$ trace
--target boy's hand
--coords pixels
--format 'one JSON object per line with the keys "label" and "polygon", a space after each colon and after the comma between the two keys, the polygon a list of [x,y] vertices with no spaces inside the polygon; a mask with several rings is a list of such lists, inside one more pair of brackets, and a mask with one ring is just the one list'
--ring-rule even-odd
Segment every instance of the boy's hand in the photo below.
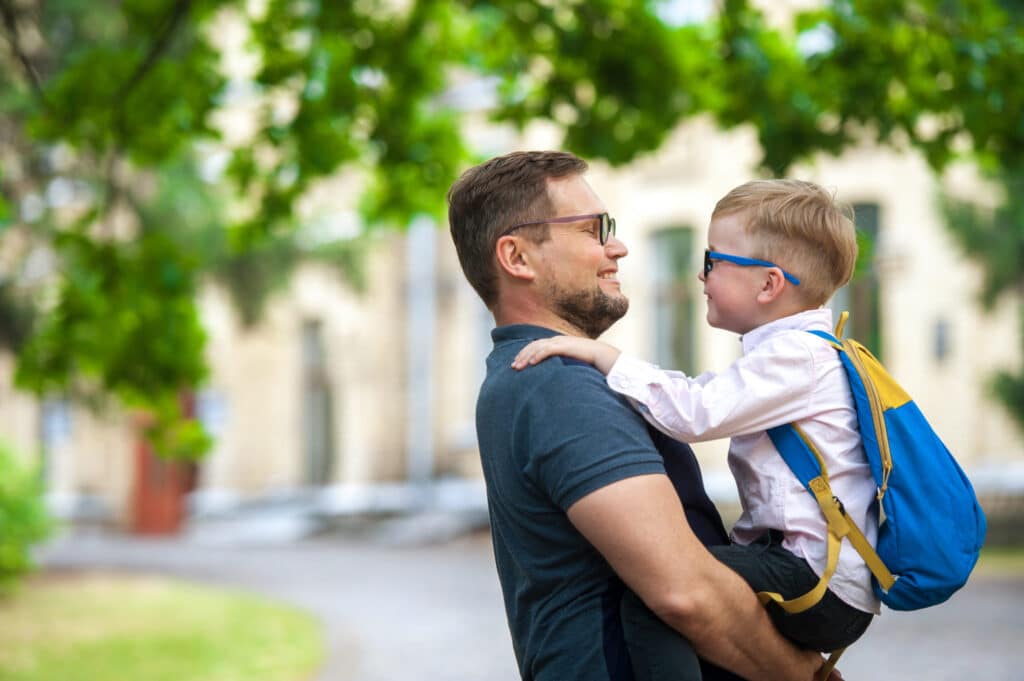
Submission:
{"label": "boy's hand", "polygon": [[621,353],[617,348],[599,341],[573,336],[556,336],[550,338],[533,341],[521,350],[513,361],[512,367],[518,370],[537,363],[553,355],[559,355],[574,358],[592,364],[604,374],[608,373]]}

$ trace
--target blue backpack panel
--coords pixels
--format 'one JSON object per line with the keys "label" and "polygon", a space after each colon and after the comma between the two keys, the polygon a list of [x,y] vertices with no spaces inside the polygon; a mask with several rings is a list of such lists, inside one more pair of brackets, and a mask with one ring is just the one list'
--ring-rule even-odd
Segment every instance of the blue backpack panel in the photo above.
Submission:
{"label": "blue backpack panel", "polygon": [[[797,599],[799,610],[811,606],[823,594],[838,558],[838,543],[847,537],[872,569],[875,591],[883,603],[893,610],[914,610],[942,603],[963,586],[977,561],[987,531],[986,519],[969,480],[915,403],[862,344],[850,339],[841,342],[827,333],[811,331],[837,348],[852,390],[864,449],[877,486],[879,526],[876,549],[872,549],[831,491],[821,457],[808,437],[793,423],[768,430],[774,444],[802,484],[814,495],[826,516],[829,528],[829,563],[816,597]],[[848,314],[844,312],[835,330],[839,338]]]}

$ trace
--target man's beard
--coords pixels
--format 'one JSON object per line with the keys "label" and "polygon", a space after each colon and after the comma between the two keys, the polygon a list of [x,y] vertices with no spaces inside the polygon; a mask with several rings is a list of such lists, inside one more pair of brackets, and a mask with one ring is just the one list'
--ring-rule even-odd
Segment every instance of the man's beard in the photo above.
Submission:
{"label": "man's beard", "polygon": [[629,301],[625,296],[610,296],[598,287],[584,291],[567,292],[554,285],[551,290],[553,311],[560,317],[580,330],[589,338],[596,339],[615,322],[621,318],[628,311]]}

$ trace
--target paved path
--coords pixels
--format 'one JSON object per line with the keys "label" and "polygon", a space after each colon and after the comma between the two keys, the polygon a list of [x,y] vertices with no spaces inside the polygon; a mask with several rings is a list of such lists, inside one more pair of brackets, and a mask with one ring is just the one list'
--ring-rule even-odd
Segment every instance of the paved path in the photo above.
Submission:
{"label": "paved path", "polygon": [[[99,534],[64,535],[41,549],[37,558],[48,569],[110,569],[162,574],[262,593],[314,612],[324,623],[330,651],[324,667],[313,681],[513,681],[517,679],[488,538],[479,534],[429,546],[398,546],[358,537],[319,539],[269,546],[235,546],[203,544],[187,540],[147,539]],[[1024,681],[1024,575],[979,575],[950,602],[927,611],[909,614],[886,612],[848,653],[840,666],[849,681]]]}

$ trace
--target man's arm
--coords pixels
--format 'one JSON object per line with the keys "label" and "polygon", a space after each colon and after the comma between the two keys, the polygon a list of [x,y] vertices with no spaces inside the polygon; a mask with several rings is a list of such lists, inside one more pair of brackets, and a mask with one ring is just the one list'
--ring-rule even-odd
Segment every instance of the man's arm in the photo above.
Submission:
{"label": "man's arm", "polygon": [[736,573],[714,559],[688,527],[680,502],[667,476],[657,474],[625,478],[582,497],[567,510],[570,521],[605,558],[626,584],[660,617],[689,640],[700,656],[745,678],[769,681],[811,681],[823,661],[817,653],[798,650],[777,632],[749,586]]}

